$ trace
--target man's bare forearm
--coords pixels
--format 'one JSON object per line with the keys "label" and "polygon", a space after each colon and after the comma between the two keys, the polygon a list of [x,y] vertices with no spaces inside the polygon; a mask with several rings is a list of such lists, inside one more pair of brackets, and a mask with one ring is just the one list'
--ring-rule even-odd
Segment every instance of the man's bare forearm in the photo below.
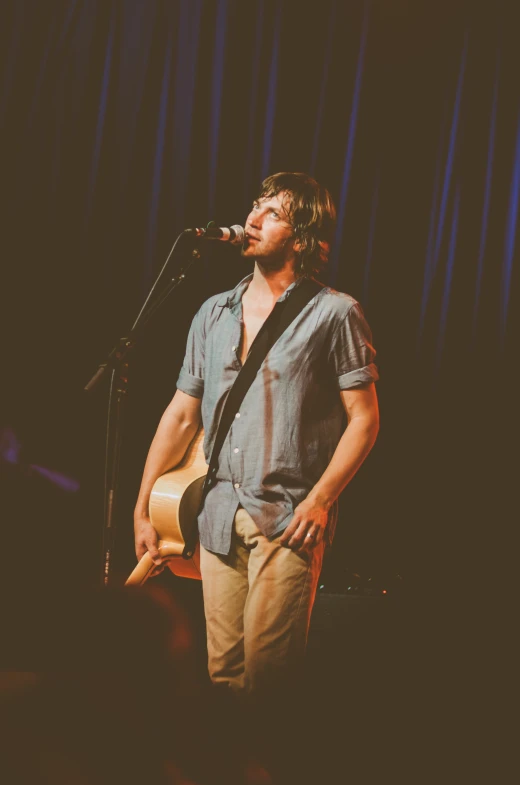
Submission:
{"label": "man's bare forearm", "polygon": [[158,477],[168,470],[177,465],[183,458],[189,445],[196,433],[200,424],[200,418],[193,417],[187,418],[171,404],[163,414],[148,454],[135,510],[137,514],[148,515],[148,506],[151,492],[154,484]]}
{"label": "man's bare forearm", "polygon": [[327,468],[320,479],[313,488],[307,498],[329,508],[337,498],[356,473],[368,455],[374,444],[377,436],[379,426],[377,417],[361,417],[352,419],[342,436]]}

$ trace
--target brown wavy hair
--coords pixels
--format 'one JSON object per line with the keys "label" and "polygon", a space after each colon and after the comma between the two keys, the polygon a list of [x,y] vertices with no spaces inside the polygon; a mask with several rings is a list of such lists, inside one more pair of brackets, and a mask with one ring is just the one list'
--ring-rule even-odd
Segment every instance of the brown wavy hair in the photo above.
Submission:
{"label": "brown wavy hair", "polygon": [[287,198],[283,203],[295,237],[301,245],[296,273],[312,277],[318,275],[328,260],[336,223],[336,210],[331,196],[328,190],[307,174],[299,173],[281,172],[268,177],[262,182],[258,199],[271,198],[282,192],[287,192]]}

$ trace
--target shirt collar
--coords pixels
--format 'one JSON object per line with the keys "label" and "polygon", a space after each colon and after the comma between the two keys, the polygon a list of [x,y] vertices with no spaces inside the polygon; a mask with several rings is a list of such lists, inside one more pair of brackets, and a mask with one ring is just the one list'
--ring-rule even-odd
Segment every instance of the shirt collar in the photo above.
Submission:
{"label": "shirt collar", "polygon": [[[228,307],[232,310],[242,299],[242,297],[253,277],[253,272],[242,279],[230,293],[227,292],[222,295],[217,302],[217,305],[221,307]],[[286,300],[292,290],[298,286],[304,277],[300,277],[291,284],[289,286],[278,299],[277,302],[282,302]]]}

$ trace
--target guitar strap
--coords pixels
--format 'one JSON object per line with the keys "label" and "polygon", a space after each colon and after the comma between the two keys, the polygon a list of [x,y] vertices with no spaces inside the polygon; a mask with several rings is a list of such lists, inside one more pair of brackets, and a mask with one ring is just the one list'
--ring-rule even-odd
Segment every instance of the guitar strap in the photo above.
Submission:
{"label": "guitar strap", "polygon": [[[270,349],[303,309],[323,287],[321,283],[305,277],[285,300],[276,304],[260,329],[251,346],[247,358],[239,372],[226,400],[220,420],[203,488],[199,512],[202,510],[207,493],[216,482],[219,455],[234,418]],[[191,559],[197,541],[198,529],[195,518],[195,524],[185,540],[186,544],[182,556]]]}

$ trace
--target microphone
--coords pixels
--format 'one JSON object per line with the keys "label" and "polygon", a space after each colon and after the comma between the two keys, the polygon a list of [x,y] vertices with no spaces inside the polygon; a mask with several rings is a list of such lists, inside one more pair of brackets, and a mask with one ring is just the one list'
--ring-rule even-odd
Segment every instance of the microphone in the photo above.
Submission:
{"label": "microphone", "polygon": [[242,245],[244,241],[245,236],[243,227],[239,225],[234,225],[230,227],[217,227],[211,223],[205,228],[186,229],[184,233],[193,234],[199,239],[214,240],[218,240],[230,243],[234,245]]}

